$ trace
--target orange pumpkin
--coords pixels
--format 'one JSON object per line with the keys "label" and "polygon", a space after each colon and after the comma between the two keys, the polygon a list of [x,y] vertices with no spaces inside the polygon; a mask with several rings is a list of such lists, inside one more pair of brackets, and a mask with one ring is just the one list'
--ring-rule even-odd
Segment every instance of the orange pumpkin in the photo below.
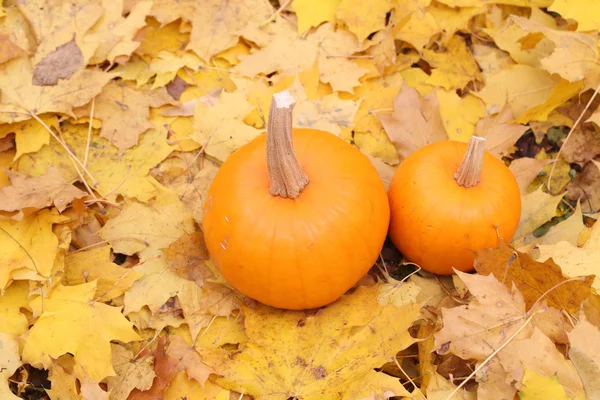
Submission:
{"label": "orange pumpkin", "polygon": [[389,224],[389,205],[386,190],[377,172],[366,156],[345,141],[327,132],[311,129],[292,129],[292,112],[295,102],[286,90],[273,96],[266,136],[261,135],[236,151],[222,164],[209,189],[204,206],[203,231],[211,258],[227,281],[244,295],[274,307],[289,309],[306,309],[319,307],[335,301],[362,278],[376,261],[386,237]]}
{"label": "orange pumpkin", "polygon": [[473,136],[469,144],[456,141],[437,142],[421,148],[407,157],[396,170],[389,188],[391,215],[389,234],[392,241],[405,257],[427,271],[446,275],[453,274],[453,268],[464,272],[473,271],[474,251],[497,246],[499,238],[507,242],[511,241],[519,223],[521,210],[521,196],[515,177],[502,161],[485,151],[485,139]]}

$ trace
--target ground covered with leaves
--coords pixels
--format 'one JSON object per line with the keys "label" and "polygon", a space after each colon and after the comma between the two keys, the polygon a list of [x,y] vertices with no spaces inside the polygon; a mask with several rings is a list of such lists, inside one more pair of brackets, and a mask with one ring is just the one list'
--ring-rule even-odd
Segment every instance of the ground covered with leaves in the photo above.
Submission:
{"label": "ground covered with leaves", "polygon": [[[189,399],[381,399],[389,397],[423,399],[600,399],[600,282],[593,276],[600,266],[600,169],[599,49],[600,7],[595,0],[287,0],[204,0],[4,0],[0,17],[0,399],[14,399]],[[512,242],[476,253],[476,273],[442,277],[419,271],[387,243],[377,264],[348,294],[325,308],[303,312],[277,310],[247,299],[228,286],[209,259],[201,230],[203,198],[219,166],[232,152],[264,132],[272,94],[287,89],[296,99],[294,126],[322,129],[342,138],[369,156],[387,186],[396,166],[409,154],[428,143],[448,139],[466,141],[474,134],[486,137],[487,150],[507,163],[519,182],[523,204],[520,226]]]}

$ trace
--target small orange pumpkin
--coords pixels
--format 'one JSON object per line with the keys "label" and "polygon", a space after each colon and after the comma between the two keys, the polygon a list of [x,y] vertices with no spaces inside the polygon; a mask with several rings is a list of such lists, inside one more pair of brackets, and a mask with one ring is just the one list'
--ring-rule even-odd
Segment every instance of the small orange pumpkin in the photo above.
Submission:
{"label": "small orange pumpkin", "polygon": [[261,135],[236,151],[223,163],[210,186],[204,206],[203,229],[209,253],[225,279],[242,294],[273,307],[299,310],[319,307],[335,301],[362,278],[376,261],[386,237],[389,224],[389,204],[385,188],[371,162],[357,149],[330,133],[312,129],[292,129],[292,111],[296,101],[285,91],[273,96],[266,136]]}
{"label": "small orange pumpkin", "polygon": [[468,144],[456,141],[443,141],[427,145],[408,156],[395,171],[389,189],[391,216],[389,234],[392,241],[405,257],[427,271],[447,275],[452,274],[454,269],[466,272],[473,270],[474,251],[497,246],[499,238],[510,243],[519,224],[521,209],[520,191],[514,176],[501,160],[485,151],[485,139],[473,136]]}

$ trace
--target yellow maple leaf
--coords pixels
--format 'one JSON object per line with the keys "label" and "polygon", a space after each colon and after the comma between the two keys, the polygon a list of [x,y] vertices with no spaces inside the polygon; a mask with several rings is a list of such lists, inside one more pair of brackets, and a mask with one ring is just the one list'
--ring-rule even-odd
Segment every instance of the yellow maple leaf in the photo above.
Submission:
{"label": "yellow maple leaf", "polygon": [[283,18],[279,17],[272,23],[261,29],[257,27],[251,27],[244,32],[244,38],[258,44],[261,49],[248,55],[241,55],[239,64],[234,67],[234,71],[248,77],[254,77],[260,74],[268,74],[279,71],[282,75],[293,75],[309,68],[314,64],[318,53],[317,43],[311,40],[300,37],[292,24]]}
{"label": "yellow maple leaf", "polygon": [[[141,43],[135,53],[152,59],[156,58],[160,52],[165,51],[175,53],[181,49],[182,45],[189,42],[190,34],[183,29],[180,21],[178,21],[162,24],[154,18],[147,18],[147,23],[144,29],[144,35]],[[157,2],[155,2],[151,13],[155,13]],[[126,65],[130,63],[130,59]],[[176,7],[171,6],[172,9]]]}
{"label": "yellow maple leaf", "polygon": [[[146,202],[153,197],[159,190],[160,184],[153,178],[148,175],[148,171],[169,155],[172,150],[166,141],[167,134],[165,130],[150,129],[141,136],[137,145],[120,154],[117,148],[106,139],[101,137],[96,129],[92,129],[89,151],[87,150],[88,130],[88,125],[63,123],[62,128],[62,138],[79,160],[84,160],[88,151],[87,167],[95,181],[85,174],[86,182],[107,199],[112,201],[119,194]],[[25,154],[18,160],[17,170],[33,176],[39,176],[44,174],[51,165],[58,168],[66,179],[70,181],[80,179],[69,156],[59,143],[54,140],[35,154]]]}
{"label": "yellow maple leaf", "polygon": [[77,381],[76,377],[66,372],[58,363],[54,363],[50,369],[49,380],[51,383],[51,389],[47,389],[46,392],[51,400],[69,399],[70,400],[84,400],[77,390]]}
{"label": "yellow maple leaf", "polygon": [[326,131],[334,134],[340,137],[341,128],[352,126],[359,103],[351,100],[342,100],[336,92],[314,100],[309,100],[299,79],[296,79],[293,84],[289,89],[291,95],[295,98],[297,102],[294,108],[293,127],[316,129]]}
{"label": "yellow maple leaf", "polygon": [[335,31],[333,25],[328,23],[323,25],[312,35],[309,38],[317,44],[319,49],[319,54],[317,59],[320,81],[331,85],[333,91],[343,91],[353,93],[353,88],[360,85],[359,78],[369,71],[359,66],[356,62],[348,57],[352,56],[356,52],[361,51],[362,47],[354,35],[346,31],[341,30]]}
{"label": "yellow maple leaf", "polygon": [[392,9],[393,5],[392,1],[388,0],[378,0],[365,2],[361,0],[342,0],[338,6],[335,14],[337,19],[344,22],[347,25],[349,30],[357,36],[360,43],[371,34],[384,28],[385,26],[386,13]]}
{"label": "yellow maple leaf", "polygon": [[431,73],[431,76],[427,79],[426,83],[433,86],[440,86],[447,90],[463,89],[470,81],[481,81],[482,77],[477,64],[470,51],[468,50],[465,39],[457,34],[450,39],[445,48],[440,51],[434,51],[427,49],[423,49],[423,59],[429,63],[434,68]]}
{"label": "yellow maple leaf", "polygon": [[[116,375],[111,363],[111,355],[110,340],[117,340],[126,342],[141,340],[138,334],[132,329],[132,325],[121,313],[119,308],[92,301],[96,290],[96,280],[91,282],[71,287],[58,286],[51,292],[48,298],[43,300],[42,313],[27,334],[22,353],[23,361],[35,365],[40,365],[47,369],[52,363],[52,358],[56,359],[63,354],[69,353],[74,356],[76,364],[75,368],[90,376],[96,383],[107,377]],[[39,298],[35,300],[41,303],[43,299]]]}
{"label": "yellow maple leaf", "polygon": [[387,390],[396,395],[409,395],[393,377],[379,378],[373,368],[380,366],[399,351],[415,341],[407,331],[420,313],[421,304],[412,304],[402,307],[390,305],[382,306],[377,301],[378,285],[370,287],[361,286],[353,294],[345,296],[313,316],[305,313],[278,310],[258,304],[254,308],[244,307],[245,324],[249,342],[241,350],[231,351],[222,349],[200,350],[204,362],[216,370],[221,377],[214,381],[223,387],[260,398],[285,398],[293,396],[305,399],[354,399],[380,395]]}
{"label": "yellow maple leaf", "polygon": [[517,123],[526,124],[531,120],[540,121],[546,121],[550,113],[580,92],[584,84],[583,80],[575,82],[570,82],[562,78],[553,88],[552,91],[544,103],[531,108],[523,112],[516,120]]}
{"label": "yellow maple leaf", "polygon": [[394,99],[398,91],[398,87],[387,87],[378,80],[371,79],[365,82],[355,90],[355,94],[352,100],[361,100],[353,121],[353,125],[345,129],[353,131],[347,136],[351,136],[358,147],[363,151],[371,155],[380,159],[389,164],[394,165],[399,162],[395,147],[388,137],[382,124],[377,115],[387,113],[392,109]]}
{"label": "yellow maple leaf", "polygon": [[14,395],[11,390],[8,383],[8,379],[12,376],[16,369],[20,367],[21,363],[19,355],[19,344],[16,338],[8,334],[0,332],[0,397],[4,400],[20,400],[21,398]]}
{"label": "yellow maple leaf", "polygon": [[12,335],[20,335],[24,333],[28,330],[28,321],[26,316],[21,312],[21,308],[28,309],[29,286],[27,281],[15,281],[0,294],[0,333],[4,333]]}
{"label": "yellow maple leaf", "polygon": [[112,365],[117,375],[106,378],[111,400],[126,400],[133,389],[146,390],[150,389],[156,375],[153,369],[153,365],[154,357],[150,356],[137,357],[130,349],[122,345],[111,343]]}
{"label": "yellow maple leaf", "polygon": [[246,124],[242,120],[251,112],[253,108],[248,102],[243,94],[222,92],[218,102],[214,107],[208,107],[199,101],[196,106],[194,126],[195,130],[194,134],[191,136],[194,141],[203,145],[205,153],[221,161],[223,161],[235,150],[259,135],[262,132]]}
{"label": "yellow maple leaf", "polygon": [[442,121],[446,132],[450,140],[457,140],[465,142],[474,134],[476,126],[480,119],[486,116],[485,107],[480,99],[472,95],[468,94],[463,97],[459,97],[455,91],[447,91],[442,89],[436,92]]}
{"label": "yellow maple leaf", "polygon": [[[248,29],[256,28],[271,16],[273,10],[269,3],[261,0],[236,0],[225,2],[218,0],[210,0],[198,5],[192,15],[184,15],[184,18],[191,20],[192,26],[190,41],[187,48],[193,51],[200,57],[207,62],[215,55],[235,45],[240,35]],[[167,2],[169,7],[173,7],[171,3]]]}
{"label": "yellow maple leaf", "polygon": [[522,381],[522,387],[519,391],[519,398],[523,400],[547,399],[550,400],[568,400],[569,398],[556,376],[549,376],[540,374],[533,369],[527,366],[524,367],[525,372]]}
{"label": "yellow maple leaf", "polygon": [[124,65],[117,66],[113,71],[118,74],[121,79],[125,81],[136,81],[136,87],[140,87],[148,83],[153,76],[155,76],[155,72],[150,70],[150,64],[142,58],[134,54],[130,60]]}
{"label": "yellow maple leaf", "polygon": [[150,11],[153,4],[153,0],[143,0],[135,2],[127,11],[127,16],[123,17],[125,3],[120,0],[102,0],[103,10],[102,18],[93,26],[85,36],[85,42],[95,44],[95,51],[89,63],[98,64],[106,60],[113,63],[117,57],[122,56],[129,57],[133,51],[141,44],[133,39],[140,28],[145,27],[145,20]]}
{"label": "yellow maple leaf", "polygon": [[87,64],[96,49],[97,44],[86,42],[84,36],[102,17],[105,11],[100,2],[85,0],[76,0],[71,3],[66,3],[58,1],[34,0],[18,5],[20,11],[28,21],[34,32],[38,43],[34,56],[34,64],[36,64],[58,47],[74,39],[77,46],[81,51],[83,57],[82,68]]}
{"label": "yellow maple leaf", "polygon": [[566,220],[557,225],[552,226],[545,234],[536,240],[536,244],[551,245],[560,242],[567,242],[574,246],[578,246],[579,239],[585,228],[580,201],[578,201],[575,210],[572,215],[567,218]]}
{"label": "yellow maple leaf", "polygon": [[576,2],[572,2],[568,0],[554,0],[553,2],[549,2],[549,11],[558,12],[562,17],[575,19],[578,22],[577,31],[587,31],[600,30],[600,21],[597,17],[597,12],[599,12],[598,3],[594,0],[580,0]]}
{"label": "yellow maple leaf", "polygon": [[487,0],[439,0],[439,2],[447,5],[451,7],[475,7],[487,4],[502,4],[518,6],[525,7],[537,6],[538,7],[547,7],[552,4],[553,0]]}
{"label": "yellow maple leaf", "polygon": [[422,8],[411,13],[407,19],[399,21],[396,21],[393,30],[396,39],[404,40],[420,51],[428,44],[432,36],[441,30],[433,16]]}
{"label": "yellow maple leaf", "polygon": [[298,33],[302,34],[312,27],[316,27],[325,22],[334,22],[338,6],[342,0],[297,0],[292,3],[292,7],[298,18]]}
{"label": "yellow maple leaf", "polygon": [[543,191],[543,187],[541,185],[537,190],[522,197],[522,206],[520,222],[512,242],[517,242],[533,232],[537,228],[552,218],[556,216],[556,209],[563,196],[559,195],[554,196]]}
{"label": "yellow maple leaf", "polygon": [[595,89],[600,75],[600,67],[597,62],[600,58],[600,51],[595,37],[587,34],[556,29],[553,29],[535,21],[516,16],[511,16],[511,19],[515,21],[519,26],[529,32],[542,32],[555,46],[551,54],[540,60],[541,66],[543,68],[552,74],[558,74],[563,78],[570,82],[585,81],[585,85],[584,90],[591,88]]}
{"label": "yellow maple leaf", "polygon": [[518,117],[526,110],[544,103],[551,93],[554,86],[559,82],[560,78],[551,76],[548,72],[526,65],[517,64],[503,69],[499,72],[486,78],[485,86],[480,92],[473,93],[484,100],[488,113],[493,114],[499,112],[507,102],[510,106],[514,115]]}
{"label": "yellow maple leaf", "polygon": [[[158,107],[175,101],[164,88],[158,90],[136,89],[131,84],[113,81],[106,85],[100,94],[96,97],[93,117],[102,120],[101,136],[107,139],[118,148],[121,152],[137,144],[139,135],[154,127],[149,120],[150,114],[149,107]],[[91,116],[92,104],[75,110],[76,117]]]}
{"label": "yellow maple leaf", "polygon": [[10,41],[13,45],[26,52],[31,52],[35,51],[35,47],[33,47],[36,43],[35,35],[29,22],[17,7],[11,7],[4,9],[5,14],[0,20],[0,35],[5,35],[10,38]]}
{"label": "yellow maple leaf", "polygon": [[[552,41],[542,35],[542,38],[538,37],[534,44],[525,47],[522,42],[526,37],[528,32],[511,18],[505,20],[501,20],[504,24],[487,28],[482,30],[492,37],[499,48],[509,53],[512,58],[520,64],[524,64],[539,68],[541,59],[550,55],[554,49],[554,45]],[[550,28],[556,28],[556,23],[554,18],[540,10],[536,7],[532,7],[529,19]]]}
{"label": "yellow maple leaf", "polygon": [[13,122],[25,120],[31,118],[31,113],[35,115],[52,112],[72,115],[73,108],[84,105],[100,92],[102,88],[115,75],[93,70],[80,70],[74,73],[69,79],[61,80],[54,86],[37,86],[32,83],[33,72],[31,61],[28,57],[20,57],[0,65],[0,86],[2,90],[0,94],[0,122]]}
{"label": "yellow maple leaf", "polygon": [[442,44],[444,44],[453,37],[456,32],[468,25],[470,19],[476,15],[483,13],[486,9],[482,6],[454,8],[436,1],[427,6],[426,10],[434,19],[437,25],[440,29],[442,33]]}
{"label": "yellow maple leaf", "polygon": [[157,190],[156,197],[150,205],[143,204],[135,200],[127,201],[119,215],[107,221],[98,234],[111,244],[114,251],[119,253],[131,255],[138,253],[142,261],[150,259],[163,254],[161,249],[165,249],[182,235],[187,232],[193,232],[193,222],[190,211],[186,209],[177,196],[171,191],[165,188]]}
{"label": "yellow maple leaf", "polygon": [[[10,133],[15,133],[15,139],[17,151],[14,157],[16,161],[22,154],[29,153],[35,153],[43,146],[49,144],[50,140],[50,134],[46,128],[41,123],[36,120],[27,120],[11,124],[0,125],[0,138],[4,137]],[[45,115],[40,118],[44,124],[50,128],[58,129],[58,117]]]}
{"label": "yellow maple leaf", "polygon": [[35,214],[27,216],[16,222],[12,221],[0,220],[0,266],[0,289],[5,289],[17,273],[20,279],[45,280],[49,278],[58,252],[59,240],[52,230],[53,224],[67,220],[68,218],[61,216],[55,211],[42,210]]}
{"label": "yellow maple leaf", "polygon": [[177,373],[164,394],[164,400],[180,400],[184,398],[196,400],[230,400],[230,391],[223,388],[209,381],[208,381],[203,385],[196,380],[189,377],[185,371],[181,371]]}
{"label": "yellow maple leaf", "polygon": [[150,71],[156,74],[152,89],[155,89],[166,85],[174,79],[179,69],[186,67],[192,69],[196,69],[203,64],[202,60],[195,54],[187,52],[181,55],[177,55],[166,51],[160,51],[150,64]]}
{"label": "yellow maple leaf", "polygon": [[[160,180],[162,184],[174,191],[178,195],[185,206],[192,211],[195,222],[202,224],[204,211],[203,205],[209,188],[212,181],[218,170],[218,165],[212,162],[208,159],[204,160],[204,164],[200,170],[189,171],[192,163],[188,160],[179,158],[179,162],[171,164],[172,168],[172,174],[168,169]],[[169,163],[163,162],[160,167],[169,168]],[[183,169],[187,169],[189,173],[179,173]]]}
{"label": "yellow maple leaf", "polygon": [[104,302],[120,296],[142,275],[129,268],[124,268],[109,261],[110,257],[110,246],[104,245],[83,251],[68,253],[65,258],[65,279],[64,283],[71,286],[81,284],[93,280],[97,280],[96,292],[94,296],[94,300]]}

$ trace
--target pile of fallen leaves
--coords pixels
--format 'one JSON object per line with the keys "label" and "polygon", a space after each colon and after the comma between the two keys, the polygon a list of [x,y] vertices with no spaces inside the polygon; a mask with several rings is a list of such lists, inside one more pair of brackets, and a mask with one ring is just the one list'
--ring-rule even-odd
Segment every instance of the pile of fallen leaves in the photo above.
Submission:
{"label": "pile of fallen leaves", "polygon": [[[395,396],[419,399],[600,399],[600,299],[594,274],[600,267],[600,163],[600,100],[599,8],[596,0],[289,0],[282,4],[265,0],[5,0],[0,15],[0,399],[166,399],[380,399]],[[523,198],[521,222],[513,242],[476,253],[476,273],[441,278],[418,270],[386,244],[380,262],[353,290],[326,308],[304,312],[276,310],[243,297],[229,287],[209,260],[201,231],[203,197],[220,164],[235,150],[263,132],[272,94],[287,88],[297,100],[294,126],[322,129],[339,136],[369,156],[387,185],[394,169],[408,154],[428,143],[448,139],[466,141],[474,134],[485,136],[489,151],[504,160],[517,177]]]}

